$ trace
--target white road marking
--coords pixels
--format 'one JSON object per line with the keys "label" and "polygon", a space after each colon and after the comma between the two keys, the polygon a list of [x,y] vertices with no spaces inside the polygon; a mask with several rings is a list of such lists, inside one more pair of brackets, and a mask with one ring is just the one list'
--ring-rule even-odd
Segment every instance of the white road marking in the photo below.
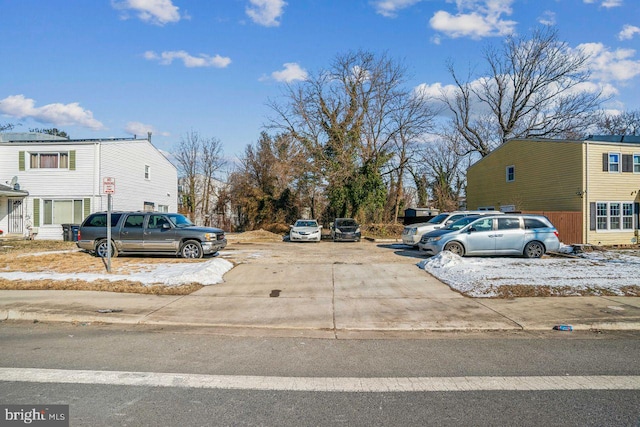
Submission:
{"label": "white road marking", "polygon": [[348,392],[424,392],[479,391],[531,391],[554,390],[640,390],[640,376],[527,376],[493,377],[474,376],[462,377],[409,377],[387,378],[323,377],[287,377],[212,375],[168,373],[108,371],[19,368],[0,368],[0,381],[8,382],[60,383],[131,386],[250,390],[273,391]]}

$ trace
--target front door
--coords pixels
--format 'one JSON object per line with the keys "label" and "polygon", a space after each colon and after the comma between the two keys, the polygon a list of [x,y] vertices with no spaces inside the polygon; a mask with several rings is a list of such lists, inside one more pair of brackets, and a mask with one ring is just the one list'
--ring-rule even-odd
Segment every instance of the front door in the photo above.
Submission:
{"label": "front door", "polygon": [[8,230],[7,230],[9,234],[22,234],[24,230],[23,227],[23,218],[22,199],[9,199],[8,202]]}
{"label": "front door", "polygon": [[150,214],[148,217],[148,221],[147,226],[144,232],[144,250],[151,251],[164,251],[173,252],[177,251],[176,232],[173,226],[166,216],[161,214]]}

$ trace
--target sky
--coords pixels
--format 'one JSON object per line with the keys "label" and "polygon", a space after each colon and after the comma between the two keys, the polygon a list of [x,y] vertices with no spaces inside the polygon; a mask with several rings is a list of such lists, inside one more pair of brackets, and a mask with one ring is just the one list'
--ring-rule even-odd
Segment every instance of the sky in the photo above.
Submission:
{"label": "sky", "polygon": [[26,132],[33,128],[56,128],[66,131],[73,139],[144,136],[151,131],[154,146],[170,153],[189,132],[220,140],[226,158],[240,157],[248,145],[256,142],[273,113],[268,102],[284,102],[285,85],[298,83],[307,76],[328,68],[337,55],[360,50],[383,54],[407,66],[408,87],[434,92],[448,88],[453,82],[445,67],[449,60],[464,73],[471,68],[478,79],[485,70],[482,60],[482,48],[500,43],[507,35],[529,35],[532,29],[551,24],[571,49],[581,49],[591,55],[592,85],[611,97],[604,107],[611,111],[640,110],[640,0],[27,0],[0,0],[0,124],[20,124],[13,131]]}

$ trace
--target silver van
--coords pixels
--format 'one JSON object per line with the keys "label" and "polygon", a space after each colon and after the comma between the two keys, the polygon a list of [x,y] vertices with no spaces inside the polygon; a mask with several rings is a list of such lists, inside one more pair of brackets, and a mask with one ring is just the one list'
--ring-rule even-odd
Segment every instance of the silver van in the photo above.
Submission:
{"label": "silver van", "polygon": [[541,215],[517,214],[504,214],[506,215],[486,216],[479,217],[459,230],[439,235],[425,235],[423,240],[419,243],[420,250],[429,255],[435,255],[442,251],[449,251],[461,256],[470,255],[521,255],[528,258],[540,258],[547,252],[559,251],[560,244],[558,231],[546,217]]}
{"label": "silver van", "polygon": [[419,243],[423,234],[445,227],[455,222],[464,217],[471,215],[496,215],[502,213],[499,211],[495,211],[483,210],[481,211],[458,211],[441,213],[424,223],[418,223],[405,226],[402,235],[402,240],[405,245],[409,245],[417,248]]}

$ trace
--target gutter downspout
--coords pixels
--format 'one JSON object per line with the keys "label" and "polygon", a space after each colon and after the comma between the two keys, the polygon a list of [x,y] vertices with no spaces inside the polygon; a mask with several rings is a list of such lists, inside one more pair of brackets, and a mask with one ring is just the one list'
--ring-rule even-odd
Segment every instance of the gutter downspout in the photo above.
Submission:
{"label": "gutter downspout", "polygon": [[590,141],[586,140],[585,166],[585,183],[583,206],[584,214],[583,218],[585,219],[584,226],[585,239],[585,244],[589,244],[590,221],[589,202],[589,142]]}

